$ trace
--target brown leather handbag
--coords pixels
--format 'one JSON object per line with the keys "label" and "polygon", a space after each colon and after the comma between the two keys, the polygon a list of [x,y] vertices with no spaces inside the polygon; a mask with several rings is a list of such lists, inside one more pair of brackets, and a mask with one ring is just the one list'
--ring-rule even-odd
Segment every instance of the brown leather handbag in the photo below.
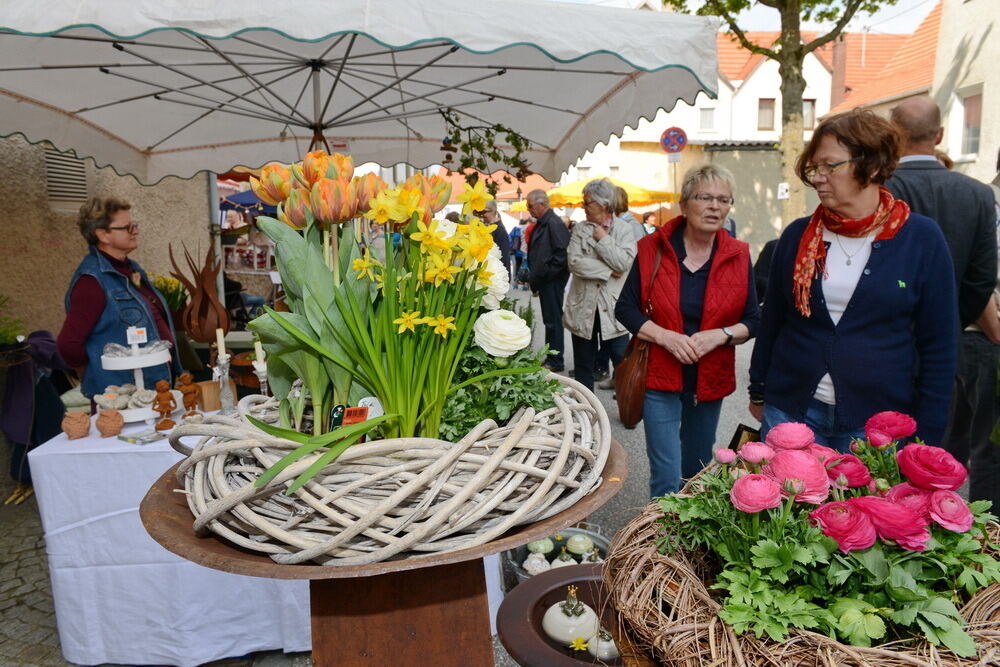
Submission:
{"label": "brown leather handbag", "polygon": [[[629,342],[624,359],[615,367],[614,378],[615,391],[620,420],[626,429],[633,429],[642,419],[644,399],[645,398],[649,347],[650,343],[640,339],[636,334]],[[643,312],[651,318],[653,313],[652,302],[652,291],[662,258],[662,248],[658,247]]]}

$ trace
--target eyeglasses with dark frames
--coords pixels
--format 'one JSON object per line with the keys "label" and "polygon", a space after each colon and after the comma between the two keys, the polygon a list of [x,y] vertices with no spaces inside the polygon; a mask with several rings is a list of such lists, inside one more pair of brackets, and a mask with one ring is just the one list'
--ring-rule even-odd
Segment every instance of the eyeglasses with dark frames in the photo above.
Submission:
{"label": "eyeglasses with dark frames", "polygon": [[830,175],[841,169],[848,164],[859,160],[860,156],[833,163],[829,163],[813,165],[807,165],[803,170],[803,174],[810,183],[817,174],[823,175],[825,177]]}
{"label": "eyeglasses with dark frames", "polygon": [[130,223],[132,224],[121,226],[110,226],[106,228],[109,231],[114,231],[119,230],[126,231],[130,234],[135,234],[139,229],[138,223]]}

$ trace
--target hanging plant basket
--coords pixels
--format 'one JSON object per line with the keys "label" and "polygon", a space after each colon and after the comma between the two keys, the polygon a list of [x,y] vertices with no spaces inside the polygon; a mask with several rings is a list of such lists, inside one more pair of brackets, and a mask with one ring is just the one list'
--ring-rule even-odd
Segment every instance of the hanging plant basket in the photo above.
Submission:
{"label": "hanging plant basket", "polygon": [[[791,665],[798,667],[954,667],[993,664],[1000,662],[1000,584],[994,584],[979,591],[960,609],[967,622],[966,630],[976,643],[979,657],[962,658],[922,640],[890,643],[870,648],[847,645],[815,632],[793,630],[784,642],[775,642],[765,635],[759,640],[751,633],[738,635],[717,616],[721,606],[708,588],[718,566],[707,553],[679,552],[667,555],[658,552],[656,543],[663,529],[659,521],[663,515],[658,503],[654,502],[616,535],[604,565],[604,575],[610,602],[618,612],[629,633],[662,664],[674,667],[691,667],[708,665],[785,667]],[[990,538],[995,544],[1000,534],[1000,528],[993,524]]]}
{"label": "hanging plant basket", "polygon": [[594,394],[572,379],[556,376],[565,388],[554,397],[557,407],[540,412],[524,407],[504,426],[485,420],[457,443],[428,438],[396,438],[356,444],[289,497],[284,491],[320,454],[308,456],[288,467],[264,487],[254,486],[257,478],[299,444],[265,434],[242,417],[249,413],[267,421],[268,413],[276,416],[275,404],[260,396],[240,401],[240,418],[209,417],[205,423],[180,426],[169,435],[172,447],[189,457],[177,468],[178,480],[185,490],[197,532],[212,532],[238,546],[269,555],[275,562],[357,565],[467,548],[487,543],[516,526],[536,522],[568,509],[600,485],[602,471],[610,453],[611,436],[608,415]]}

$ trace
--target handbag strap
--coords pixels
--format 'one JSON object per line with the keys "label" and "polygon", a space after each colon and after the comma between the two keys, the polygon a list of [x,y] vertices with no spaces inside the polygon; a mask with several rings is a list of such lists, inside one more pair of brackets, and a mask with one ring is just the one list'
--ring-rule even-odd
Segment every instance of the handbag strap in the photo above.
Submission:
{"label": "handbag strap", "polygon": [[652,307],[652,302],[653,288],[655,284],[655,280],[662,260],[662,246],[657,243],[657,249],[647,295],[647,300],[644,308],[644,312],[648,317],[652,317],[653,310]]}

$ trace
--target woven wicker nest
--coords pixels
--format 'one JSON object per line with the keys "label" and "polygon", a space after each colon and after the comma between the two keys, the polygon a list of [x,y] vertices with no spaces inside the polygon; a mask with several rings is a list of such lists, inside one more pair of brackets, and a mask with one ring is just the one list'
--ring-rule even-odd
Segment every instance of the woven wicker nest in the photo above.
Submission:
{"label": "woven wicker nest", "polygon": [[291,496],[282,493],[320,454],[309,456],[290,466],[262,489],[253,483],[268,468],[299,444],[267,435],[241,417],[247,413],[275,412],[263,397],[248,397],[240,402],[241,418],[208,417],[204,423],[179,426],[170,434],[170,444],[188,457],[177,470],[199,533],[210,531],[241,547],[268,554],[277,563],[366,564],[396,558],[456,550],[488,543],[515,526],[539,521],[571,507],[597,487],[610,451],[611,433],[607,414],[593,393],[571,379],[553,375],[564,385],[554,408],[540,412],[524,407],[503,427],[487,419],[457,443],[427,438],[389,439],[354,445]]}
{"label": "woven wicker nest", "polygon": [[716,615],[722,607],[708,590],[704,580],[714,575],[704,554],[692,553],[659,554],[655,544],[663,529],[657,521],[663,516],[658,504],[654,501],[635,519],[617,533],[605,562],[604,577],[609,594],[609,603],[615,607],[632,637],[663,664],[675,667],[735,666],[812,667],[950,667],[1000,664],[1000,585],[994,584],[973,596],[960,610],[968,623],[966,628],[979,647],[979,658],[963,659],[923,641],[899,642],[868,648],[845,645],[817,632],[794,630],[784,642],[773,642],[766,635],[759,640],[751,633],[738,635]]}

